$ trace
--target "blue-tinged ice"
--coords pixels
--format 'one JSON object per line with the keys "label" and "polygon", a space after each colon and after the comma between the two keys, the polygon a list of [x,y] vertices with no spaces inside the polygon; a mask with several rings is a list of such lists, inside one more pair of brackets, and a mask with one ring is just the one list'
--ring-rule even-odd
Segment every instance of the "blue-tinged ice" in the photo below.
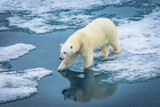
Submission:
{"label": "blue-tinged ice", "polygon": [[0,103],[3,103],[17,100],[22,99],[28,97],[29,97],[35,93],[39,92],[38,91],[37,87],[38,83],[37,82],[42,78],[52,73],[52,71],[42,68],[33,68],[35,69],[30,69],[22,71],[18,71],[4,72],[0,73]]}
{"label": "blue-tinged ice", "polygon": [[[6,19],[8,23],[8,27],[7,25],[6,28],[17,28],[21,29],[26,30],[33,33],[44,33],[51,32],[57,30],[62,30],[68,28],[77,28],[77,26],[81,27],[87,24],[91,21],[92,15],[84,14],[87,12],[84,10],[92,10],[99,7],[110,5],[114,5],[121,4],[131,1],[132,0],[0,0],[0,13],[11,13],[11,15],[13,15]],[[4,29],[0,29],[1,30],[6,30]]]}
{"label": "blue-tinged ice", "polygon": [[34,46],[30,44],[29,44],[17,43],[19,44],[15,44],[10,46],[4,47],[0,47],[0,62],[9,61],[7,60],[15,59],[21,56],[22,56],[30,51],[30,50],[35,49],[35,46]]}
{"label": "blue-tinged ice", "polygon": [[[95,66],[91,68],[95,71],[106,73],[108,73],[110,76],[106,79],[102,81],[110,83],[132,82],[141,81],[145,81],[149,79],[156,78],[160,76],[160,9],[158,8],[152,11],[152,13],[141,18],[137,21],[130,20],[130,18],[124,19],[114,19],[118,24],[118,28],[119,36],[121,44],[122,52],[117,54],[115,54],[111,53],[109,56],[102,60],[97,63],[96,66]],[[97,57],[99,53],[95,53],[94,55],[95,59]]]}

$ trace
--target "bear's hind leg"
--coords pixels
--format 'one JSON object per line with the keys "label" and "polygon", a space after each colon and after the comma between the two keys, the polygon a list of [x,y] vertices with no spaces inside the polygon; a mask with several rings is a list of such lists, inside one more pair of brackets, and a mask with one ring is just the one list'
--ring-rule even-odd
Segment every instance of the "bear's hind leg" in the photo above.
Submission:
{"label": "bear's hind leg", "polygon": [[111,45],[113,49],[112,52],[117,53],[119,53],[121,50],[119,41],[117,40],[118,41],[110,44]]}
{"label": "bear's hind leg", "polygon": [[110,45],[106,44],[102,46],[101,49],[100,57],[103,58],[109,55],[109,46]]}

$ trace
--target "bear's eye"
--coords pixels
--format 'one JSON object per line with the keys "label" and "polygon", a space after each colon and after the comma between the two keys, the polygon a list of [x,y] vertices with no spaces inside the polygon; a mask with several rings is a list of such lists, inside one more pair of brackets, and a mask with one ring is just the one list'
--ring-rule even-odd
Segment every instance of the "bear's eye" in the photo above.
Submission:
{"label": "bear's eye", "polygon": [[65,54],[66,54],[66,52],[62,52]]}

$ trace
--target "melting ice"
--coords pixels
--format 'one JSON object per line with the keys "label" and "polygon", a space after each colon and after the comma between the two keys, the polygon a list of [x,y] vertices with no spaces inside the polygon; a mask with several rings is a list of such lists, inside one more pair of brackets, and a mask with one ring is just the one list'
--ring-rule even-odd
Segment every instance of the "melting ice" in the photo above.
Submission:
{"label": "melting ice", "polygon": [[[151,13],[152,14],[146,15],[144,17],[137,21],[130,20],[130,18],[124,19],[114,19],[114,20],[119,22],[118,28],[120,41],[121,43],[122,52],[118,54],[112,54],[99,62],[92,69],[96,71],[100,71],[104,73],[109,73],[110,77],[103,81],[111,83],[128,82],[145,81],[149,79],[159,77],[160,75],[160,25],[160,9],[158,8]],[[95,57],[98,57],[97,53],[95,53]]]}
{"label": "melting ice", "polygon": [[36,47],[30,44],[17,43],[19,44],[15,44],[7,47],[0,47],[0,62],[2,62],[7,61],[11,59],[15,59],[21,56],[22,56],[27,53],[31,50],[35,48]]}
{"label": "melting ice", "polygon": [[1,0],[0,3],[0,13],[11,13],[12,16],[6,19],[4,19],[8,22],[9,22],[8,26],[4,26],[0,28],[0,30],[5,30],[9,29],[20,28],[27,31],[37,33],[44,33],[53,31],[61,29],[82,27],[83,26],[87,24],[91,20],[92,16],[87,14],[85,10],[89,11],[94,9],[95,8],[107,5],[121,4],[129,1],[131,0]]}
{"label": "melting ice", "polygon": [[22,71],[18,71],[4,72],[0,73],[0,103],[4,103],[6,102],[13,101],[21,99],[28,97],[29,97],[35,93],[39,92],[38,91],[37,87],[38,83],[37,82],[43,77],[52,73],[52,71],[44,69],[45,68],[33,68],[35,69],[30,69]]}
{"label": "melting ice", "polygon": [[10,63],[9,63],[11,59],[15,59],[20,57],[27,53],[31,50],[35,48],[35,46],[28,44],[19,43],[10,46],[4,47],[0,47],[0,72],[1,70],[0,77],[0,103],[3,103],[17,100],[29,97],[35,93],[39,92],[38,91],[37,87],[38,83],[37,82],[43,77],[52,73],[52,71],[42,68],[37,68],[20,71],[17,71],[9,70],[11,67]]}
{"label": "melting ice", "polygon": [[30,50],[35,49],[35,46],[34,46],[30,44],[17,43],[19,44],[15,44],[10,46],[4,47],[0,47],[0,71],[6,71],[8,70],[8,66],[10,66],[12,65],[9,65],[9,61],[12,59],[15,59],[19,57],[25,55],[23,54],[27,54]]}

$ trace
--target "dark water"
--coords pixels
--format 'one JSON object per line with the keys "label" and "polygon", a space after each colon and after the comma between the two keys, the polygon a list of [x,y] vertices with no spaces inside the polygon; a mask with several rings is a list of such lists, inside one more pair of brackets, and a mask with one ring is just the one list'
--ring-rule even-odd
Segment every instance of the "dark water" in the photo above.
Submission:
{"label": "dark water", "polygon": [[[40,67],[54,71],[51,75],[45,77],[38,82],[38,92],[26,98],[18,98],[12,102],[7,102],[3,104],[0,104],[0,107],[61,107],[65,106],[69,107],[71,106],[76,107],[83,106],[87,107],[91,106],[96,107],[98,106],[103,107],[160,107],[160,87],[159,82],[160,70],[159,65],[160,53],[159,55],[160,47],[159,41],[160,37],[159,27],[160,21],[160,4],[159,0],[151,0],[133,1],[125,2],[122,0],[124,2],[109,4],[98,4],[87,7],[86,5],[83,7],[74,6],[62,8],[61,4],[57,10],[43,12],[40,12],[35,15],[32,14],[39,8],[32,9],[27,12],[26,10],[28,7],[23,6],[24,12],[19,12],[18,6],[22,7],[20,3],[15,10],[11,5],[9,11],[0,13],[0,25],[1,27],[5,26],[6,28],[1,30],[0,35],[0,47],[5,47],[19,43],[31,44],[37,47],[25,55],[6,63],[7,62],[1,62],[1,64],[8,69],[17,71]],[[89,69],[84,71],[81,69],[82,61],[80,56],[73,66],[66,70],[61,72],[56,71],[60,63],[59,56],[60,47],[59,44],[64,43],[67,38],[78,29],[84,26],[96,17],[107,17],[112,19],[118,27],[120,39],[122,47],[122,53],[116,55],[112,54],[107,58],[103,59],[98,58],[98,51],[96,51],[94,57],[95,61],[93,66]],[[45,24],[37,22],[34,23],[33,17],[40,18],[40,22],[46,21],[45,18],[48,14],[57,18],[48,20],[52,22],[44,22]],[[16,23],[17,16],[26,21],[21,23]],[[27,25],[27,21],[31,21],[31,26],[28,27],[20,25]],[[82,15],[81,18],[74,17],[78,14]],[[63,26],[61,29],[58,25],[66,25],[67,27]],[[75,23],[71,23],[70,19],[75,21]],[[16,19],[6,19],[10,17],[14,18]],[[54,26],[59,27],[55,28],[49,29]],[[77,7],[75,12],[73,9]],[[62,20],[57,21],[58,19]]]}

